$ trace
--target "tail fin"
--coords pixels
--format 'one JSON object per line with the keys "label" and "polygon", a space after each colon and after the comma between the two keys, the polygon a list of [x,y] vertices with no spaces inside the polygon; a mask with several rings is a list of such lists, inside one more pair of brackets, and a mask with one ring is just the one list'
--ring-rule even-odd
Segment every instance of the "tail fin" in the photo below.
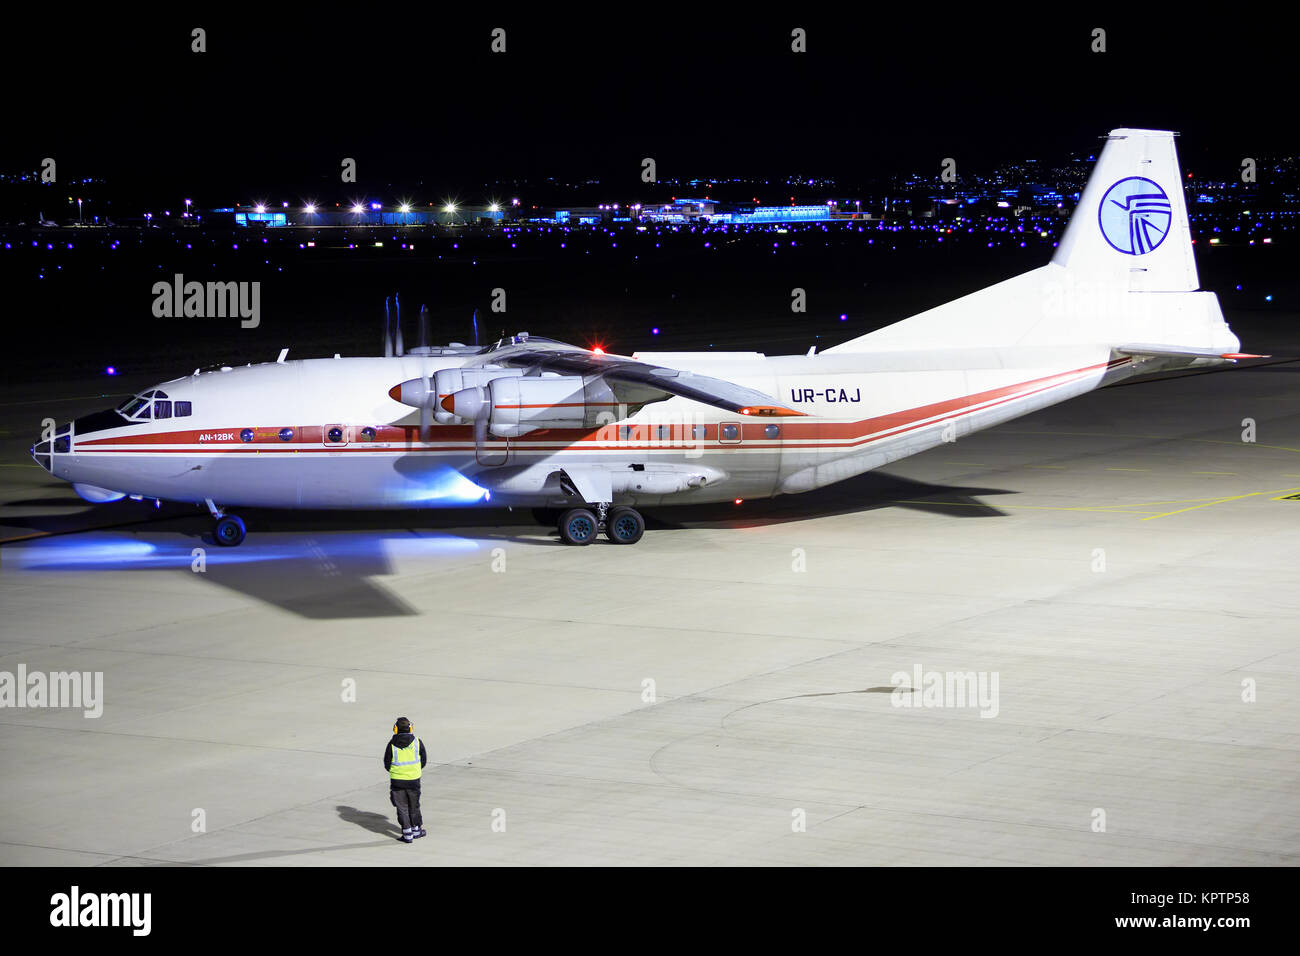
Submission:
{"label": "tail fin", "polygon": [[1119,128],[1111,132],[1050,264],[826,350],[822,352],[1074,345],[1104,345],[1120,351],[1137,342],[1166,354],[1221,354],[1238,352],[1241,344],[1226,325],[1214,293],[1200,292],[1173,132]]}
{"label": "tail fin", "polygon": [[1068,269],[1080,281],[1103,282],[1134,291],[1155,292],[1191,292],[1199,286],[1173,132],[1152,130],[1115,129],[1110,134],[1052,261]]}

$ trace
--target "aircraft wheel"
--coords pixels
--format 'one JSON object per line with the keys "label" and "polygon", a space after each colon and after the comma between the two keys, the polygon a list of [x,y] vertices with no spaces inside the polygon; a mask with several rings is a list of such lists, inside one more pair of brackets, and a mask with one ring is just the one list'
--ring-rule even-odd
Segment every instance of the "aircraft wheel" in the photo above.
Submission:
{"label": "aircraft wheel", "polygon": [[559,534],[566,544],[575,545],[588,545],[596,538],[598,530],[598,523],[595,514],[586,508],[577,508],[566,511],[561,517],[558,524]]}
{"label": "aircraft wheel", "polygon": [[237,546],[246,538],[246,528],[242,519],[234,515],[226,515],[216,521],[214,528],[214,537],[218,545],[230,547]]}
{"label": "aircraft wheel", "polygon": [[610,510],[606,520],[606,535],[612,543],[624,545],[636,544],[642,537],[645,530],[644,520],[638,511],[629,507],[618,507]]}

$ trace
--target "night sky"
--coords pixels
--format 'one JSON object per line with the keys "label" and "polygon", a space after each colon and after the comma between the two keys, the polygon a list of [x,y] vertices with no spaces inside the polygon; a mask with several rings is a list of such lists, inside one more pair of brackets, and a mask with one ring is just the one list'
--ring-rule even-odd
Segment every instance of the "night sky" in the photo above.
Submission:
{"label": "night sky", "polygon": [[[1295,152],[1294,66],[1287,33],[1245,15],[1227,23],[1127,12],[960,18],[920,4],[912,21],[754,10],[738,18],[700,16],[696,7],[643,6],[586,19],[553,7],[547,16],[450,15],[433,3],[402,12],[340,20],[308,11],[288,19],[185,12],[11,19],[5,171],[35,168],[47,154],[59,158],[61,177],[102,176],[123,193],[192,192],[207,206],[248,198],[252,193],[318,196],[323,202],[356,192],[427,188],[431,199],[453,190],[469,196],[485,181],[517,178],[599,179],[621,197],[637,191],[640,159],[654,156],[664,177],[833,176],[847,186],[877,175],[937,168],[943,156],[974,167],[1032,156],[1048,159],[1095,151],[1098,136],[1119,125],[1179,129],[1184,165],[1230,174],[1242,157]],[[346,155],[359,160],[360,189],[339,184],[339,161]],[[207,28],[208,53],[190,53],[190,28]],[[790,29],[807,29],[809,53],[790,53]],[[505,55],[488,50],[493,26],[507,29]],[[1091,30],[1106,28],[1108,52],[1090,53]]]}

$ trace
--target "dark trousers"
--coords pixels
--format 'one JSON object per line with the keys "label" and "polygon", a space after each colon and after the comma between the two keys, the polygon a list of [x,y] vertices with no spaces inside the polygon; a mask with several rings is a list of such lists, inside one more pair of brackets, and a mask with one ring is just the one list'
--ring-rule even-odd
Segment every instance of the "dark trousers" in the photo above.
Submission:
{"label": "dark trousers", "polygon": [[420,790],[390,788],[390,799],[397,812],[398,823],[403,831],[422,828],[422,816],[420,806]]}

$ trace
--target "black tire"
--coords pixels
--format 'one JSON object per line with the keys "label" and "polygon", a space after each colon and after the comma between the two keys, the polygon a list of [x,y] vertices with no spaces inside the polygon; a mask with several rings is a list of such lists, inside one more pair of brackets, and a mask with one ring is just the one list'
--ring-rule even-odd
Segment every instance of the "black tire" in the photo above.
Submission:
{"label": "black tire", "polygon": [[629,507],[616,507],[609,511],[606,521],[606,535],[612,543],[623,545],[629,545],[637,543],[643,536],[645,529],[645,522],[639,512]]}
{"label": "black tire", "polygon": [[222,546],[231,547],[238,546],[246,537],[246,528],[242,519],[234,515],[226,515],[216,521],[214,528],[214,537],[217,544]]}
{"label": "black tire", "polygon": [[540,524],[546,526],[552,526],[556,525],[561,513],[559,509],[538,507],[531,509],[533,518]]}
{"label": "black tire", "polygon": [[558,530],[563,541],[570,545],[587,545],[596,539],[599,530],[597,518],[594,513],[585,508],[575,508],[564,512],[558,523]]}

